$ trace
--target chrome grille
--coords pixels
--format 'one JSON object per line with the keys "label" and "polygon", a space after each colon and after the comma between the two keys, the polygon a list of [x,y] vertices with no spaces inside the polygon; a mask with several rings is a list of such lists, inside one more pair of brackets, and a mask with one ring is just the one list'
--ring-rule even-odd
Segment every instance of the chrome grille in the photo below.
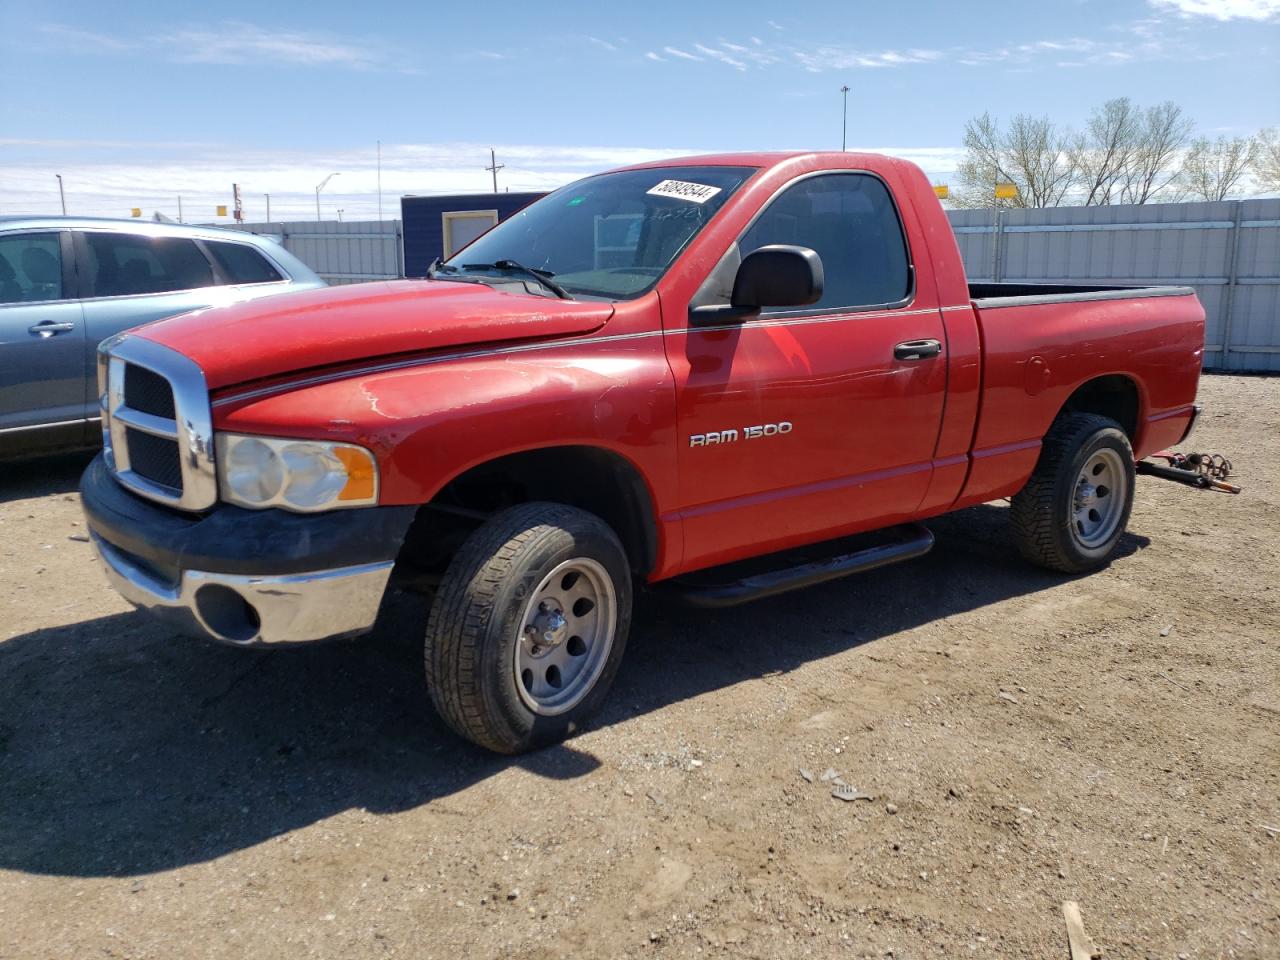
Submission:
{"label": "chrome grille", "polygon": [[180,497],[182,490],[182,474],[177,442],[169,438],[156,436],[134,429],[126,429],[126,438],[129,462],[132,470],[147,479],[168,488]]}
{"label": "chrome grille", "polygon": [[125,364],[124,395],[125,403],[132,409],[156,416],[172,420],[176,420],[172,389],[168,381],[162,376],[144,367],[133,364]]}
{"label": "chrome grille", "polygon": [[193,361],[152,341],[125,334],[104,342],[99,349],[99,384],[102,392],[103,440],[107,465],[121,484],[137,494],[180,509],[197,511],[212,506],[217,496],[209,402],[203,374]]}

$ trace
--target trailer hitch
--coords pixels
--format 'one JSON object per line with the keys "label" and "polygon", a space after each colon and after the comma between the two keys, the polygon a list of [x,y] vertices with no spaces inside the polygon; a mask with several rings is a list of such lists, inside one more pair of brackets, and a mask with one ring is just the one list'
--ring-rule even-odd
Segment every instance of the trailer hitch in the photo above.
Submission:
{"label": "trailer hitch", "polygon": [[1191,486],[1237,494],[1242,490],[1241,486],[1226,482],[1232,471],[1232,462],[1220,454],[1192,453],[1187,454],[1166,450],[1151,454],[1152,458],[1166,461],[1167,466],[1141,461],[1136,462],[1136,470],[1139,474],[1148,475],[1181,483]]}

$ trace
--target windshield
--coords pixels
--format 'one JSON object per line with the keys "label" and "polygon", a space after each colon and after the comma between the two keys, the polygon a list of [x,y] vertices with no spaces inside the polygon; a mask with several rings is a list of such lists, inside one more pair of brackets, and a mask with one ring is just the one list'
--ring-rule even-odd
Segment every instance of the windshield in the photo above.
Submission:
{"label": "windshield", "polygon": [[[720,166],[689,166],[656,168],[604,174],[579,181],[546,196],[494,227],[448,261],[446,267],[460,268],[472,275],[505,272],[497,266],[505,263],[543,274],[570,295],[628,300],[650,289],[694,236],[754,172],[756,168]],[[449,273],[436,275],[440,279],[452,279]]]}

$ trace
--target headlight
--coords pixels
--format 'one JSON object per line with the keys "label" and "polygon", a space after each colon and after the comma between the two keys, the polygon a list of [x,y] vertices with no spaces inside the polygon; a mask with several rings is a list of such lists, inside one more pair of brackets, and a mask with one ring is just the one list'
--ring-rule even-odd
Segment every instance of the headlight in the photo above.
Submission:
{"label": "headlight", "polygon": [[250,508],[278,507],[299,512],[308,512],[370,505],[376,503],[378,482],[376,461],[368,450],[351,444],[218,433],[216,437],[216,457],[220,494],[224,501]]}

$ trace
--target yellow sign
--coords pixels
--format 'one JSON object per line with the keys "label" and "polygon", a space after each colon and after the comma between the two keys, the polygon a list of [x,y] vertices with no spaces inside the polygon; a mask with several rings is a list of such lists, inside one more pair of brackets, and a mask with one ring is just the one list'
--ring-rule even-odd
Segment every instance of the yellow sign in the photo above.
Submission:
{"label": "yellow sign", "polygon": [[1018,188],[1016,184],[1010,183],[996,183],[994,193],[996,199],[1015,199],[1018,195]]}
{"label": "yellow sign", "polygon": [[131,208],[131,217],[138,218],[142,216],[142,212],[141,208]]}
{"label": "yellow sign", "polygon": [[933,188],[936,196],[940,199],[947,199],[949,196],[949,189],[948,185],[935,185]]}
{"label": "yellow sign", "polygon": [[227,214],[227,209],[228,209],[226,205],[218,205],[216,208],[216,215],[220,217],[225,217]]}

